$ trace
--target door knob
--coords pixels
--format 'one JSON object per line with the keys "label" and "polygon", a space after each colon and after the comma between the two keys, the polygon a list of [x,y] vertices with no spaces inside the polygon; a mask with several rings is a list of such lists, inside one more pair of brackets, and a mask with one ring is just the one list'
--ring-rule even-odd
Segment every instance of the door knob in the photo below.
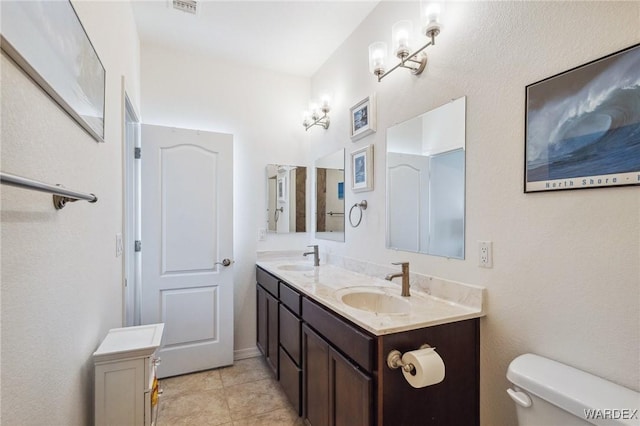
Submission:
{"label": "door knob", "polygon": [[215,262],[214,265],[218,265],[218,264],[223,266],[226,267],[230,266],[234,261],[227,258],[226,258],[221,261],[223,262]]}

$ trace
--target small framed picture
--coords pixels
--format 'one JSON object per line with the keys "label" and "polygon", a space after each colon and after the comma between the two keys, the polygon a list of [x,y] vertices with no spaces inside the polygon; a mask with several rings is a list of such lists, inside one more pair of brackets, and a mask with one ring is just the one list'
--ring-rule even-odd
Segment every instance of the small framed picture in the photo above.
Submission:
{"label": "small framed picture", "polygon": [[283,177],[279,177],[277,180],[277,198],[279,202],[286,202],[286,179],[283,175]]}
{"label": "small framed picture", "polygon": [[375,132],[376,130],[376,105],[375,94],[373,94],[360,101],[350,109],[350,134],[352,141],[356,140]]}
{"label": "small framed picture", "polygon": [[369,145],[351,153],[352,185],[352,190],[355,192],[364,192],[373,190],[373,145]]}

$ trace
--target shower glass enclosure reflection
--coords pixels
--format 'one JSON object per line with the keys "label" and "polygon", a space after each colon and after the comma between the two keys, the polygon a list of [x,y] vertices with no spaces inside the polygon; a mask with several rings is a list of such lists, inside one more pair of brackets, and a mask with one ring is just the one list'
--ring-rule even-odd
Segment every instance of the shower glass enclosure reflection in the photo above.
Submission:
{"label": "shower glass enclosure reflection", "polygon": [[267,176],[267,230],[272,233],[283,233],[306,232],[307,228],[306,221],[306,195],[307,167],[300,166],[268,164],[266,168]]}
{"label": "shower glass enclosure reflection", "polygon": [[315,219],[316,229],[316,238],[343,242],[345,237],[344,162],[345,149],[341,149],[316,161],[316,215]]}

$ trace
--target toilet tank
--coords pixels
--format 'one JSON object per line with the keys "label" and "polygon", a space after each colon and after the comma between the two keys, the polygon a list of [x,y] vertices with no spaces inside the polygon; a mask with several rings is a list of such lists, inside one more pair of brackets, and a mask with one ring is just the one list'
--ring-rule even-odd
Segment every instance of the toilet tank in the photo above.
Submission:
{"label": "toilet tank", "polygon": [[513,360],[508,367],[507,377],[515,386],[507,391],[516,403],[519,426],[574,426],[587,425],[610,426],[640,426],[640,393],[636,392],[580,370],[534,354],[524,354]]}

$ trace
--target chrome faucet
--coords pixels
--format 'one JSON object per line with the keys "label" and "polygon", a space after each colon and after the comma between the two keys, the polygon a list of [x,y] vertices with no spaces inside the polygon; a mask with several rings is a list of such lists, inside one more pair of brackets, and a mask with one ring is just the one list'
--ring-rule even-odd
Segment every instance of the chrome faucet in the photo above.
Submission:
{"label": "chrome faucet", "polygon": [[410,297],[409,268],[409,262],[399,262],[391,264],[395,265],[402,265],[402,272],[393,274],[391,273],[386,275],[385,279],[390,281],[394,278],[398,277],[402,277],[402,289],[401,296],[406,297]]}
{"label": "chrome faucet", "polygon": [[318,245],[310,245],[307,247],[313,247],[313,251],[303,253],[303,256],[307,257],[305,256],[312,254],[314,255],[314,266],[319,266],[319,254]]}

